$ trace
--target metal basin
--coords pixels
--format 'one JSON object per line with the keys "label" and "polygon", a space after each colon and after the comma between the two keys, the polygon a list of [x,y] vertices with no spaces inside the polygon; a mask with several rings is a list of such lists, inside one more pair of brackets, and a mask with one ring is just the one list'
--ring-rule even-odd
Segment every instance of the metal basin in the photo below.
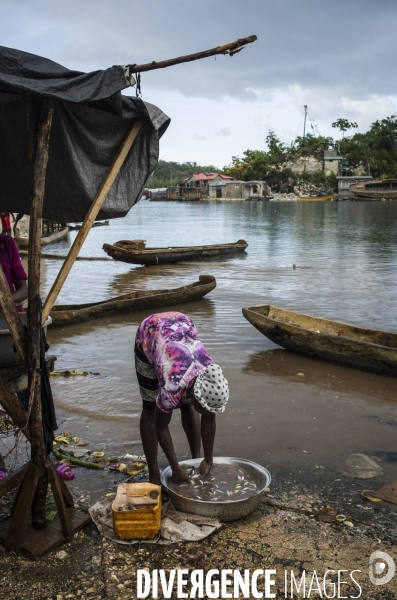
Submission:
{"label": "metal basin", "polygon": [[[19,362],[18,356],[14,349],[13,341],[6,322],[3,316],[0,315],[0,368],[17,365]],[[18,313],[24,326],[27,324],[27,313]],[[53,321],[49,316],[44,324],[44,331],[47,332],[47,326]]]}
{"label": "metal basin", "polygon": [[[216,457],[213,464],[228,464],[243,468],[249,473],[253,475],[259,482],[259,486],[258,493],[253,497],[238,500],[211,502],[186,498],[167,487],[172,474],[171,468],[167,467],[163,472],[161,476],[161,482],[166,487],[172,503],[176,509],[187,513],[217,518],[222,521],[228,522],[237,520],[246,517],[255,510],[261,501],[264,490],[270,485],[271,477],[267,469],[256,463],[245,459],[226,457]],[[201,458],[182,461],[178,464],[182,466],[186,464],[198,468],[202,460]]]}

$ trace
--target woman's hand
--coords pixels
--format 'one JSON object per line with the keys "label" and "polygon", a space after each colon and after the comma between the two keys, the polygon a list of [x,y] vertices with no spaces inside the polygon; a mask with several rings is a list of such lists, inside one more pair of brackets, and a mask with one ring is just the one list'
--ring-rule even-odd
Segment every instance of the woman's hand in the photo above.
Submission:
{"label": "woman's hand", "polygon": [[179,467],[174,469],[173,468],[171,480],[172,482],[177,484],[186,483],[190,484],[190,479],[188,473],[184,470]]}
{"label": "woman's hand", "polygon": [[203,479],[208,476],[211,470],[212,466],[212,461],[206,461],[205,459],[200,463],[199,470],[201,475]]}

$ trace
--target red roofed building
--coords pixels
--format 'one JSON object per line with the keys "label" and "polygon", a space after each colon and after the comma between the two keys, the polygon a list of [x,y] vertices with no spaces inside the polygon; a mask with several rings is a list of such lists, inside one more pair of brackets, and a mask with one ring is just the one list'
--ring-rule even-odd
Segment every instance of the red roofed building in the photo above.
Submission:
{"label": "red roofed building", "polygon": [[184,180],[185,185],[188,187],[200,188],[202,196],[209,196],[209,184],[218,181],[226,181],[233,180],[233,178],[229,176],[212,172],[206,172],[198,174],[194,174]]}

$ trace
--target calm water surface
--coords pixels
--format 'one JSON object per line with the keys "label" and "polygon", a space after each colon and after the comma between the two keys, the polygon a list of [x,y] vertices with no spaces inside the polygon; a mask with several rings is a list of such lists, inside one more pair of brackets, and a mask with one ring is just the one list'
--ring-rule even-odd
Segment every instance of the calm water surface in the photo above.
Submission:
{"label": "calm water surface", "polygon": [[[269,467],[284,466],[309,470],[330,469],[343,472],[346,456],[353,452],[365,452],[378,457],[388,477],[397,476],[396,462],[397,402],[397,380],[388,377],[356,371],[307,359],[280,349],[252,327],[242,316],[240,307],[260,303],[269,303],[288,309],[365,326],[397,332],[397,203],[370,202],[366,203],[276,203],[268,202],[186,203],[141,201],[125,219],[112,220],[109,226],[94,228],[83,246],[80,256],[105,256],[101,245],[123,239],[145,239],[148,246],[170,246],[234,242],[241,238],[250,243],[246,253],[228,259],[181,263],[156,267],[140,267],[113,261],[76,262],[57,303],[95,302],[132,290],[176,287],[195,281],[201,273],[214,274],[217,280],[217,288],[204,300],[176,307],[192,317],[207,348],[215,361],[221,364],[230,383],[231,394],[228,409],[218,420],[216,455],[246,457]],[[140,450],[139,429],[140,400],[133,365],[133,341],[137,326],[149,311],[51,330],[47,333],[59,370],[70,369],[100,372],[100,376],[52,379],[61,429],[67,428],[88,439],[93,449],[119,453]],[[47,294],[61,265],[61,261],[44,259],[43,266],[43,297]],[[186,458],[186,445],[177,414],[172,424],[178,456]],[[76,234],[71,231],[67,240],[46,247],[47,252],[65,254]]]}

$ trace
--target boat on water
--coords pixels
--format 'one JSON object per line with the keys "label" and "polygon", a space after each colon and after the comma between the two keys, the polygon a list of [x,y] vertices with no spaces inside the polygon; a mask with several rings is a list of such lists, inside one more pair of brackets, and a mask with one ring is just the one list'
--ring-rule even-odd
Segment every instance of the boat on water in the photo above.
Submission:
{"label": "boat on water", "polygon": [[266,304],[242,308],[243,316],[257,329],[273,342],[286,349],[312,358],[339,364],[353,368],[397,377],[397,334],[374,329],[360,327],[339,322],[311,316],[283,309]]}
{"label": "boat on water", "polygon": [[[69,231],[69,227],[65,227],[57,231],[55,231],[49,235],[45,235],[41,237],[41,246],[46,245],[64,239],[67,235]],[[29,248],[29,237],[16,236],[15,240],[19,248]]]}
{"label": "boat on water", "polygon": [[175,305],[200,299],[213,290],[216,286],[216,280],[214,276],[208,275],[200,275],[198,281],[178,288],[137,291],[128,293],[105,301],[93,303],[70,305],[55,305],[51,311],[52,327],[69,325],[108,316],[131,313],[137,311],[163,307],[168,307],[172,309]]}
{"label": "boat on water", "polygon": [[367,181],[369,182],[361,181],[350,185],[349,190],[355,198],[362,200],[389,200],[393,201],[397,200],[397,179],[389,179],[381,181]]}
{"label": "boat on water", "polygon": [[218,256],[236,253],[245,251],[249,244],[244,240],[239,240],[235,243],[211,245],[184,247],[152,248],[146,248],[144,240],[135,240],[131,241],[123,240],[112,245],[104,244],[103,249],[108,255],[116,260],[133,264],[152,265],[171,263],[186,260],[198,260]]}
{"label": "boat on water", "polygon": [[306,196],[302,196],[300,197],[300,201],[332,201],[334,198],[334,193],[330,194],[325,192],[323,193],[320,192],[319,194],[315,195]]}
{"label": "boat on water", "polygon": [[[91,228],[95,227],[104,226],[108,226],[109,224],[109,220],[107,220],[102,222],[98,221],[94,222],[91,227]],[[77,230],[81,229],[82,225],[82,224],[73,225],[69,224],[69,226],[68,224],[69,230]]]}

